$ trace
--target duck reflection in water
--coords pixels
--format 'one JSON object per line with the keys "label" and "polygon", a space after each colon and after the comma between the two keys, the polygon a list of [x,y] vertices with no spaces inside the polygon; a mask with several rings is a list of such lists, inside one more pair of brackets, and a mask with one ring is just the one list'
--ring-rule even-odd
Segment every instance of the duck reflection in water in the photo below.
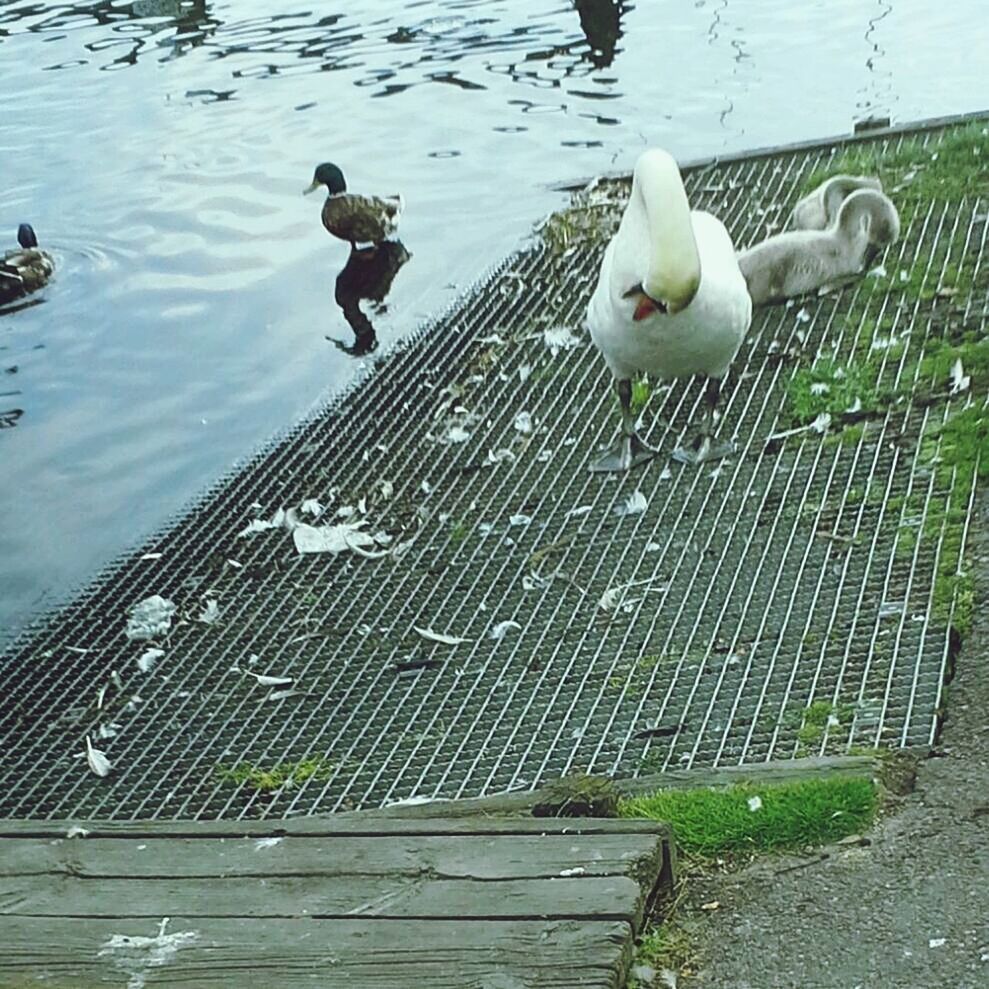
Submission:
{"label": "duck reflection in water", "polygon": [[630,7],[622,0],[574,0],[581,26],[591,50],[587,57],[596,69],[611,66],[615,56],[618,41],[622,37],[621,18]]}
{"label": "duck reflection in water", "polygon": [[349,344],[331,337],[327,337],[338,349],[355,356],[362,356],[375,350],[378,344],[376,333],[369,317],[360,307],[361,300],[368,300],[375,315],[386,311],[385,300],[396,274],[412,256],[400,240],[385,240],[374,247],[352,250],[345,266],[337,276],[335,287],[335,300],[354,333],[354,342]]}

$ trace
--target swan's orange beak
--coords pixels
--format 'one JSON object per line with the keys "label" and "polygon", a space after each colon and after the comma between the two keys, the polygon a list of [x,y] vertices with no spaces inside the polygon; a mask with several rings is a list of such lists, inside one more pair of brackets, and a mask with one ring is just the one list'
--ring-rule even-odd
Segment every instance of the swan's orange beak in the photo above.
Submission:
{"label": "swan's orange beak", "polygon": [[637,299],[637,303],[633,316],[633,321],[638,322],[661,310],[654,299],[644,294],[640,294]]}

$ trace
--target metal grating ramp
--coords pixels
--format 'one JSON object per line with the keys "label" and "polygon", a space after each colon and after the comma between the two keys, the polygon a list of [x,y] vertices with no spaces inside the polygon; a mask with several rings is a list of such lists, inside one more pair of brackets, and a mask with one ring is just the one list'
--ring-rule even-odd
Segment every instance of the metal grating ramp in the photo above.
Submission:
{"label": "metal grating ramp", "polygon": [[[668,453],[699,412],[699,383],[655,388],[645,413],[646,436],[664,455],[618,480],[588,473],[587,462],[618,426],[608,375],[580,325],[603,245],[628,187],[616,180],[577,197],[575,211],[502,267],[413,344],[382,360],[365,382],[247,463],[156,539],[105,573],[75,603],[22,636],[2,659],[7,687],[0,715],[0,817],[219,818],[290,815],[376,805],[413,796],[466,797],[533,785],[576,769],[622,775],[846,751],[853,746],[927,746],[934,737],[959,609],[968,593],[961,560],[975,474],[940,458],[944,422],[984,394],[984,377],[953,397],[924,355],[985,334],[987,313],[985,177],[979,198],[955,193],[901,208],[904,235],[884,259],[886,274],[797,305],[760,310],[726,385],[724,429],[737,436],[738,456],[697,470],[668,462]],[[781,225],[808,176],[834,164],[832,144],[695,167],[687,178],[691,202],[722,217],[740,247]],[[348,506],[405,551],[397,556],[298,555],[285,529],[239,535],[251,520],[317,498],[337,523]],[[822,367],[836,381],[867,365],[876,408],[766,444],[771,435],[794,428],[794,390]],[[157,593],[180,608],[154,671],[142,675],[135,662],[150,645],[124,638],[128,608]],[[872,138],[852,151],[923,166],[958,129],[936,128]],[[80,756],[88,733],[113,762],[112,774],[99,780]],[[415,626],[470,640],[451,646],[422,637]],[[294,679],[291,687],[267,684],[236,669]],[[637,491],[644,511],[618,514]],[[217,602],[217,621],[199,620],[210,600]],[[571,328],[576,347],[551,332],[557,327]]]}

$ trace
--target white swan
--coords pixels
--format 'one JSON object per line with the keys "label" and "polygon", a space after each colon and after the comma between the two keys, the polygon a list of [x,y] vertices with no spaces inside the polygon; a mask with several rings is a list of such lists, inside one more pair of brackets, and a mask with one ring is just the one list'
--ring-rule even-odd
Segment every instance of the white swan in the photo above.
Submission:
{"label": "white swan", "polygon": [[823,230],[831,226],[841,205],[847,196],[860,189],[870,189],[881,192],[882,184],[878,178],[867,176],[855,176],[840,174],[827,179],[814,190],[798,202],[791,213],[791,224],[794,229],[815,230]]}
{"label": "white swan", "polygon": [[707,212],[691,212],[677,163],[667,152],[655,149],[642,153],[635,166],[631,195],[617,232],[605,251],[596,288],[587,309],[587,323],[592,337],[615,377],[622,415],[622,435],[618,445],[590,467],[594,471],[620,471],[645,461],[657,453],[637,435],[630,407],[632,378],[641,371],[667,380],[701,374],[707,377],[705,422],[701,433],[689,447],[678,447],[672,456],[682,462],[694,464],[733,452],[734,444],[713,442],[721,380],[737,352],[751,321],[751,303],[730,237],[721,222]]}
{"label": "white swan", "polygon": [[852,193],[842,202],[833,224],[826,231],[796,230],[776,235],[741,252],[737,259],[755,306],[818,290],[823,286],[861,273],[881,250],[898,238],[900,226],[895,205],[883,194],[871,189],[861,189]]}

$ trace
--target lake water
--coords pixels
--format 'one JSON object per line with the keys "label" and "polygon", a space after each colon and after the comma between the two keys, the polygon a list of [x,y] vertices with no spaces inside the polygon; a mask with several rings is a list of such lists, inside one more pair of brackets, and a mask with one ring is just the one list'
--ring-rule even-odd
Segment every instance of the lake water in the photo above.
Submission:
{"label": "lake water", "polygon": [[554,182],[630,166],[641,149],[657,143],[685,158],[847,132],[855,119],[883,112],[900,121],[986,108],[989,90],[976,52],[989,50],[989,25],[982,0],[935,4],[925,0],[709,0],[615,3],[610,0],[431,0],[317,4],[317,10],[246,0],[211,4],[197,0],[55,3],[2,0],[0,18],[0,250],[13,245],[17,223],[29,220],[58,261],[58,275],[34,305],[0,314],[0,423],[0,527],[0,629],[13,630],[33,611],[54,605],[100,567],[161,523],[272,433],[299,417],[325,391],[343,387],[366,357],[346,352],[354,336],[333,296],[349,248],[322,231],[317,196],[301,198],[316,163],[330,159],[342,166],[354,191],[405,194],[402,240],[411,256],[395,277],[383,312],[366,311],[383,349],[438,311],[527,235],[536,220],[565,201]]}

